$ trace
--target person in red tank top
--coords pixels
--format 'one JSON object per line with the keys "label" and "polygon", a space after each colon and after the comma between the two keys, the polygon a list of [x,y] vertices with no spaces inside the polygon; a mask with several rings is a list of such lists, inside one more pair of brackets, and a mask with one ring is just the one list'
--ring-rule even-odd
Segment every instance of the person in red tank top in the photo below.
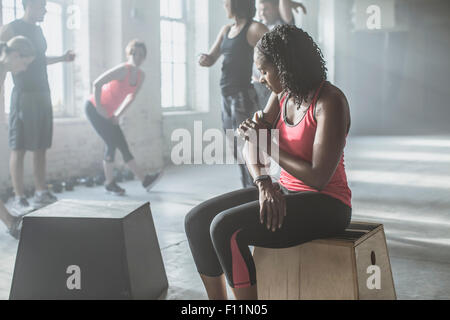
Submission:
{"label": "person in red tank top", "polygon": [[[352,214],[351,195],[345,172],[343,152],[350,126],[350,111],[345,95],[337,88],[327,81],[325,62],[319,48],[308,34],[295,26],[285,25],[276,28],[262,37],[255,49],[255,63],[262,75],[260,81],[272,91],[271,99],[264,111],[243,122],[238,129],[239,134],[247,140],[244,152],[246,162],[256,187],[239,190],[210,199],[191,210],[185,218],[185,229],[193,257],[210,299],[227,299],[224,274],[237,299],[257,300],[257,281],[255,264],[249,246],[269,248],[287,248],[317,239],[336,236],[344,231],[350,223]],[[260,150],[275,159],[282,169],[281,180],[274,184],[271,177],[264,173],[266,168],[257,159]],[[279,134],[279,152],[263,146],[258,150],[253,137],[257,136],[264,141],[270,141],[267,129],[277,129]]]}
{"label": "person in red tank top", "polygon": [[[287,26],[265,35],[258,44],[255,53],[255,64],[262,73],[260,81],[273,91],[269,102],[264,111],[243,123],[239,129],[242,136],[247,139],[252,133],[258,135],[270,132],[259,129],[279,129],[279,158],[274,160],[281,166],[280,185],[289,192],[315,192],[325,194],[339,200],[351,208],[351,191],[347,182],[344,160],[344,149],[351,122],[350,112],[347,100],[343,92],[326,80],[326,69],[320,50],[307,33],[293,26]],[[310,60],[307,65],[300,59],[293,59],[296,53],[302,50],[300,45],[302,38],[310,40],[313,45],[313,52],[309,53]],[[249,169],[254,177],[260,176],[262,167],[250,150],[247,154],[250,163]],[[263,189],[268,188],[269,199],[277,196],[269,178],[265,175],[258,185]],[[267,209],[269,214],[282,218],[282,213],[277,210]],[[271,150],[265,150],[270,156]]]}
{"label": "person in red tank top", "polygon": [[142,170],[137,164],[129,149],[128,144],[122,131],[119,124],[119,120],[134,101],[142,86],[145,80],[145,73],[139,68],[144,61],[147,55],[146,44],[138,40],[133,40],[128,45],[126,50],[128,61],[113,68],[100,76],[94,83],[93,93],[86,104],[86,115],[95,130],[105,143],[104,170],[106,180],[105,187],[107,192],[117,195],[121,195],[125,194],[125,190],[118,186],[114,179],[113,175],[115,155],[116,149],[119,149],[122,154],[124,161],[133,173],[142,183],[143,187],[148,190],[154,183],[161,174],[145,175]]}

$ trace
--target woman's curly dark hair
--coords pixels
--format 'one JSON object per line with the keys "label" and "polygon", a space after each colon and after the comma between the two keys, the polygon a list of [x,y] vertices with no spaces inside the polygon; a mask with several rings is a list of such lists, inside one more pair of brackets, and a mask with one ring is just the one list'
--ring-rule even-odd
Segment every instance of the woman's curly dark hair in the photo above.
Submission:
{"label": "woman's curly dark hair", "polygon": [[248,20],[252,20],[256,14],[256,9],[255,0],[231,0],[231,10],[235,16],[236,15],[239,18],[247,19]]}
{"label": "woman's curly dark hair", "polygon": [[309,94],[316,89],[321,83],[327,79],[327,70],[322,52],[310,35],[301,29],[291,25],[282,25],[276,27],[270,32],[266,33],[258,43],[257,48],[267,60],[275,65],[278,71],[282,87],[286,91],[292,95],[296,103],[300,104],[307,99]]}

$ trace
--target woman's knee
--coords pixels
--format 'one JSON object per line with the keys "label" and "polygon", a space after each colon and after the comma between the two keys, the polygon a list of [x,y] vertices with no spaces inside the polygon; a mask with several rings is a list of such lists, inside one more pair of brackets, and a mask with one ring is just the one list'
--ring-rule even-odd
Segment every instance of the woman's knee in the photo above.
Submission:
{"label": "woman's knee", "polygon": [[209,222],[207,218],[203,209],[201,205],[191,210],[185,217],[185,231],[188,238],[194,237],[203,231],[209,230]]}
{"label": "woman's knee", "polygon": [[232,230],[232,224],[230,220],[230,217],[228,216],[223,212],[215,217],[212,221],[209,230],[212,241],[217,244],[226,239],[231,237],[230,230]]}
{"label": "woman's knee", "polygon": [[108,145],[106,145],[105,153],[104,157],[104,161],[108,163],[114,163],[115,159],[116,148]]}

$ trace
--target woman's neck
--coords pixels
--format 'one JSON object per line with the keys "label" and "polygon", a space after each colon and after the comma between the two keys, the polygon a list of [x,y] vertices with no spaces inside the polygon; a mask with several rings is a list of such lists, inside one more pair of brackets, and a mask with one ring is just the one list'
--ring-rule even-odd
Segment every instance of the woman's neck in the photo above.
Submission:
{"label": "woman's neck", "polygon": [[235,17],[235,24],[237,27],[245,25],[247,23],[247,19],[243,18],[241,18]]}

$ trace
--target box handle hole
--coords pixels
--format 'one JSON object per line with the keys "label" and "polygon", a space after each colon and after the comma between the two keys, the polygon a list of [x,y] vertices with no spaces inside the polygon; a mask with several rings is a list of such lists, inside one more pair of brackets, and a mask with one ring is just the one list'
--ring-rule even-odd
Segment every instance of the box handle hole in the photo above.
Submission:
{"label": "box handle hole", "polygon": [[376,265],[376,256],[374,251],[372,251],[371,254],[371,261],[372,265]]}

